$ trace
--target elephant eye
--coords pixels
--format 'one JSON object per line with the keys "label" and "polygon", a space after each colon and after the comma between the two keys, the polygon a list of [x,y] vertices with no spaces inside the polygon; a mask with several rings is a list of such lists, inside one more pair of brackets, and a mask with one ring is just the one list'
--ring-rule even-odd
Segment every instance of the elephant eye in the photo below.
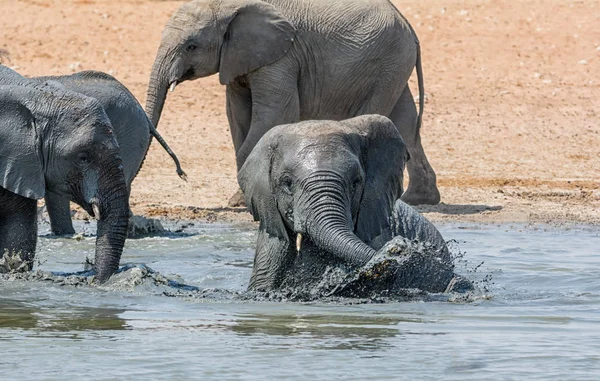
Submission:
{"label": "elephant eye", "polygon": [[288,177],[284,177],[281,182],[281,186],[284,192],[291,195],[292,194],[291,190],[292,186],[292,179]]}
{"label": "elephant eye", "polygon": [[193,44],[191,44],[187,46],[186,49],[188,52],[192,52],[197,49],[197,46]]}
{"label": "elephant eye", "polygon": [[88,153],[84,152],[78,154],[78,161],[83,164],[87,164],[90,163],[90,158]]}

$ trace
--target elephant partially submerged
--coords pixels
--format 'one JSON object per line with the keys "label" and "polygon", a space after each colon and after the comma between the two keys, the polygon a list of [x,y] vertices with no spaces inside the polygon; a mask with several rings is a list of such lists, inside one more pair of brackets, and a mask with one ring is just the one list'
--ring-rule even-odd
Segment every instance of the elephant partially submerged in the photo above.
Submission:
{"label": "elephant partially submerged", "polygon": [[[84,71],[70,75],[27,78],[4,66],[0,66],[0,84],[9,85],[46,84],[53,87],[73,91],[95,99],[99,102],[109,118],[121,150],[125,180],[130,191],[132,182],[141,168],[151,142],[151,136],[155,137],[163,147],[171,156],[175,162],[178,174],[185,179],[185,174],[182,170],[177,158],[149,120],[140,104],[125,86],[116,79],[108,74],[96,71]],[[53,233],[59,235],[70,235],[76,233],[72,224],[68,198],[48,191],[45,196],[45,200]]]}
{"label": "elephant partially submerged", "polygon": [[[172,91],[179,83],[218,73],[221,84],[226,85],[227,113],[239,171],[261,137],[271,128],[277,125],[312,119],[341,120],[364,114],[380,114],[391,118],[407,143],[412,159],[408,166],[410,184],[403,197],[406,202],[436,204],[440,200],[435,174],[426,157],[421,143],[420,130],[424,99],[419,41],[410,24],[388,0],[324,0],[302,1],[276,0],[195,0],[181,6],[166,25],[153,67],[148,89],[146,110],[154,125],[158,125],[169,87]],[[418,114],[408,81],[415,66],[418,76],[420,107]],[[238,199],[234,197],[229,204],[234,207]]]}
{"label": "elephant partially submerged", "polygon": [[[389,252],[376,253],[393,237],[398,236],[427,245],[426,250],[420,250],[426,257],[417,257],[417,251],[410,251],[410,257],[397,257],[395,272],[388,267],[384,272],[389,275],[386,284],[399,287],[418,287],[427,291],[444,292],[454,277],[452,259],[445,242],[438,230],[415,210],[400,200],[403,187],[403,168],[409,156],[402,138],[392,122],[384,116],[366,115],[342,121],[309,121],[274,127],[259,142],[238,174],[238,180],[254,219],[260,222],[254,265],[249,286],[249,290],[272,290],[287,287],[311,287],[320,283],[331,268],[342,268],[349,272],[359,270],[357,279],[352,279],[353,287],[345,287],[345,293],[364,291],[369,271],[375,271],[373,266],[381,264],[371,261],[394,259]],[[406,283],[401,279],[388,279],[399,271],[411,271],[403,277],[420,280]],[[415,262],[429,265],[415,266]]]}
{"label": "elephant partially submerged", "polygon": [[46,85],[31,84],[24,86],[10,86],[0,85],[0,255],[19,255],[27,263],[26,268],[31,269],[35,255],[37,236],[37,201],[50,192],[65,197],[78,204],[98,220],[95,259],[96,278],[101,282],[105,281],[117,270],[125,241],[129,214],[128,191],[124,175],[120,151],[109,120],[101,105],[95,99],[70,91]]}

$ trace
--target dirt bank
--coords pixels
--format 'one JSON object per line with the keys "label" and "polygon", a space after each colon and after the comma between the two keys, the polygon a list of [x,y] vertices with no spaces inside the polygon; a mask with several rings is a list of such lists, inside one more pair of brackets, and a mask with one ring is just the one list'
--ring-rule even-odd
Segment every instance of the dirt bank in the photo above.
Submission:
{"label": "dirt bank", "polygon": [[[416,29],[422,44],[426,92],[426,106],[422,136],[430,161],[437,172],[443,202],[440,206],[421,208],[432,220],[503,221],[600,221],[600,1],[521,0],[513,1],[467,1],[407,0],[396,3]],[[181,1],[104,1],[82,0],[64,1],[32,0],[0,2],[0,47],[11,51],[11,61],[7,64],[25,75],[54,75],[89,69],[101,70],[112,74],[128,86],[143,104],[150,70],[165,22]],[[170,218],[194,218],[224,221],[245,221],[251,218],[246,212],[224,208],[228,199],[237,188],[233,150],[225,113],[224,89],[215,76],[180,85],[167,101],[159,129],[177,153],[189,177],[188,183],[179,180],[169,158],[158,145],[153,145],[143,168],[133,186],[132,203],[135,212]]]}

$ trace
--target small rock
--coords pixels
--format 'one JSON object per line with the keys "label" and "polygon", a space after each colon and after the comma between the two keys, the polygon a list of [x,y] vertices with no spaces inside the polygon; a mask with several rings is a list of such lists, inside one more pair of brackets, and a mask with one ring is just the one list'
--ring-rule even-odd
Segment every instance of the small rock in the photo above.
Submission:
{"label": "small rock", "polygon": [[147,235],[164,233],[165,230],[160,221],[156,219],[151,219],[141,216],[133,216],[129,219],[128,232],[128,238],[133,238],[147,236]]}
{"label": "small rock", "polygon": [[81,68],[81,64],[80,62],[76,62],[69,65],[69,69],[74,72],[80,69]]}

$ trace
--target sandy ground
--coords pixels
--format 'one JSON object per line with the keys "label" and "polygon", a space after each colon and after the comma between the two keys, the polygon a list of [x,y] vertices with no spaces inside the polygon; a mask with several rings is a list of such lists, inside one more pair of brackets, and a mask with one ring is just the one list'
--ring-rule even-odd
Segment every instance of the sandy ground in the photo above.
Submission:
{"label": "sandy ground", "polygon": [[[425,149],[437,174],[442,197],[441,205],[418,208],[434,221],[448,220],[492,222],[522,221],[541,222],[567,221],[600,223],[600,5],[600,1],[518,0],[491,1],[479,0],[406,0],[394,2],[417,30],[422,46],[426,93],[426,106],[422,136]],[[6,63],[24,75],[55,75],[90,69],[106,71],[121,80],[144,105],[148,78],[164,25],[181,1],[0,0],[0,47],[11,51],[11,61]],[[249,221],[252,217],[243,209],[227,209],[227,200],[237,189],[233,149],[225,113],[224,88],[214,76],[180,85],[167,101],[159,129],[178,155],[189,177],[188,183],[178,179],[169,156],[155,143],[133,187],[132,204],[135,213],[177,219],[201,219],[211,221]]]}

